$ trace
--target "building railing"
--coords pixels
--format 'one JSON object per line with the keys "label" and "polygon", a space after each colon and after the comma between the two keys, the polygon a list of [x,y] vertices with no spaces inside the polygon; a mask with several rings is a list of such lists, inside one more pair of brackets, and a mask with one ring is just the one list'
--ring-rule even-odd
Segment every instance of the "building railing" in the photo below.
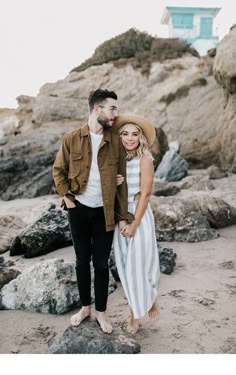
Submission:
{"label": "building railing", "polygon": [[218,37],[218,30],[216,29],[213,34],[206,35],[208,34],[201,35],[200,28],[200,24],[196,25],[192,28],[190,30],[189,25],[185,25],[181,24],[182,25],[176,25],[176,23],[173,27],[173,25],[169,25],[169,33],[170,37],[175,38],[179,38],[187,40],[190,40],[195,39],[201,37],[207,38],[214,37]]}

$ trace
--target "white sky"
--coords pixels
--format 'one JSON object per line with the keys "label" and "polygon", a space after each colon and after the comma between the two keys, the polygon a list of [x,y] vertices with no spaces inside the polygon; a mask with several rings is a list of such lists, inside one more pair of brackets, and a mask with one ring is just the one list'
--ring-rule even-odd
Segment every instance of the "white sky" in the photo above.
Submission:
{"label": "white sky", "polygon": [[[209,3],[209,0],[181,0],[117,0],[23,0],[0,0],[0,108],[7,107],[16,107],[17,103],[15,99],[18,95],[37,95],[41,86],[47,82],[52,82],[65,78],[71,69],[78,65],[91,56],[98,45],[105,41],[126,31],[132,27],[162,37],[166,37],[168,31],[167,26],[159,24],[165,5],[181,5],[198,6]],[[228,32],[230,27],[236,20],[232,6],[232,0],[218,1],[220,0],[210,1],[211,6],[217,6],[221,3],[222,9],[216,19],[218,26],[220,40]]]}

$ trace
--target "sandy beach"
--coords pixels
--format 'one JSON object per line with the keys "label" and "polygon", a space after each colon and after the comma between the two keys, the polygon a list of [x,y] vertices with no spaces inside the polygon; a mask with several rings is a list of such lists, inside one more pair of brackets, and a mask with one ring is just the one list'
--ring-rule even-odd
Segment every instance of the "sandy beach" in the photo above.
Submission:
{"label": "sandy beach", "polygon": [[[217,354],[236,353],[236,262],[235,258],[236,244],[236,225],[219,230],[220,237],[214,240],[196,243],[166,242],[161,242],[161,247],[171,247],[177,254],[175,271],[170,275],[161,274],[159,289],[160,314],[154,321],[144,318],[141,322],[141,327],[135,338],[141,346],[141,353],[146,354]],[[23,353],[30,354],[47,353],[48,342],[53,336],[62,334],[69,324],[71,316],[76,310],[60,315],[39,314],[22,311],[8,311],[0,311],[0,354]],[[129,315],[129,308],[121,285],[119,284],[114,293],[109,296],[108,305],[108,314],[113,323],[115,332],[124,332],[125,323]],[[7,202],[1,202],[1,213],[16,214],[21,215],[31,221],[53,197],[42,197],[29,200],[19,200]],[[8,252],[1,254],[7,259],[14,261],[16,268],[22,271],[38,262],[48,259],[62,259],[73,262],[75,258],[72,246],[70,246],[40,257],[28,259],[21,256],[10,257]]]}

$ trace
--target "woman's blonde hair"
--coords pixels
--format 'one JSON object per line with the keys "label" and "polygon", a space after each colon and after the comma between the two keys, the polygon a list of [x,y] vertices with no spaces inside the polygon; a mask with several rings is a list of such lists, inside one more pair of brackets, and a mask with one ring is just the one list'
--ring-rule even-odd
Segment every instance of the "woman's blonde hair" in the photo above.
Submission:
{"label": "woman's blonde hair", "polygon": [[[136,151],[136,158],[140,158],[144,155],[148,155],[149,156],[153,159],[151,152],[149,150],[149,146],[146,138],[141,127],[136,124],[131,124],[134,125],[139,131],[139,145]],[[127,153],[126,159],[129,160],[133,158],[133,154],[130,152],[126,150],[126,155]],[[125,124],[121,126],[118,132],[119,135],[121,136],[124,129],[127,124]]]}

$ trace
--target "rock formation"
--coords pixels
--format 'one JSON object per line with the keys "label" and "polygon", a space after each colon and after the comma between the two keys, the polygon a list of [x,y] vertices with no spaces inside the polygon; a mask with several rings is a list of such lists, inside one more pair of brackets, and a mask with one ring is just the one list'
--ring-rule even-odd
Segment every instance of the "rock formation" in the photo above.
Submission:
{"label": "rock formation", "polygon": [[223,109],[217,127],[217,138],[219,150],[219,160],[221,168],[226,170],[230,169],[234,174],[236,171],[236,97],[236,67],[235,63],[236,47],[236,28],[231,28],[230,33],[225,36],[217,48],[216,55],[213,68],[214,76],[218,83],[222,86],[224,93]]}

